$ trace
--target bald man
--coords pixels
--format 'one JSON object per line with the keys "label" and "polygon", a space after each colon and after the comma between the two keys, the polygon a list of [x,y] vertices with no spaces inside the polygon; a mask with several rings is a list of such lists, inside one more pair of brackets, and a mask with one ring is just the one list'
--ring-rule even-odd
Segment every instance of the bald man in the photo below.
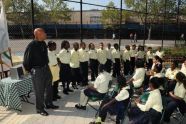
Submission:
{"label": "bald man", "polygon": [[[52,104],[52,77],[51,72],[48,65],[49,61],[48,56],[47,46],[44,40],[46,40],[46,34],[44,30],[40,28],[36,28],[34,31],[34,33],[35,39],[31,42],[29,44],[26,49],[24,56],[24,60],[23,64],[26,70],[31,73],[34,90],[36,98],[36,112],[44,116],[47,116],[48,114],[45,110],[44,108],[49,109],[56,109],[59,107]],[[46,95],[43,94],[47,93],[46,94]]]}

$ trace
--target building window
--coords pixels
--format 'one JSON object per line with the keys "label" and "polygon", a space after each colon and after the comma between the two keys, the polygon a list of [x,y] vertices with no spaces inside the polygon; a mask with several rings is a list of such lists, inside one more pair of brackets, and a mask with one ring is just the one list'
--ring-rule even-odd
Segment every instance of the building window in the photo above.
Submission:
{"label": "building window", "polygon": [[101,22],[101,17],[99,16],[91,16],[90,19],[90,24],[100,24]]}

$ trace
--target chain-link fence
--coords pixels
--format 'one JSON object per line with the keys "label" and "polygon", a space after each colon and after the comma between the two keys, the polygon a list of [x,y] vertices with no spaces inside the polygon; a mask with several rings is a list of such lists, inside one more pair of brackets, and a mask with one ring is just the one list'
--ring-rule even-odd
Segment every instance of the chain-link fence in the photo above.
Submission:
{"label": "chain-link fence", "polygon": [[106,41],[112,41],[111,38],[117,39],[113,42],[118,42],[122,45],[130,42],[130,38],[135,37],[142,42],[140,44],[152,43],[156,43],[159,45],[176,44],[180,44],[181,39],[183,41],[186,34],[186,1],[184,0],[114,0],[109,1],[107,0],[61,0],[6,0],[4,2],[6,10],[8,23],[8,27],[10,39],[10,45],[15,52],[21,53],[25,48],[25,47],[33,36],[32,32],[33,28],[40,27],[44,28],[47,34],[49,39],[76,39],[77,41],[81,41],[89,39],[94,39],[95,42],[97,38],[98,39],[109,39]]}

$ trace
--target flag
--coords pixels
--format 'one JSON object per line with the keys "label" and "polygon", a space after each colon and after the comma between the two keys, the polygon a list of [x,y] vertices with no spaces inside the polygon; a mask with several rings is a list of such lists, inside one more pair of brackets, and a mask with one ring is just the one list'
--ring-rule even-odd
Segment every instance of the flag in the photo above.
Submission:
{"label": "flag", "polygon": [[0,0],[0,53],[1,53],[8,50],[9,44],[9,38],[7,26],[7,22],[4,9],[3,2],[4,1]]}

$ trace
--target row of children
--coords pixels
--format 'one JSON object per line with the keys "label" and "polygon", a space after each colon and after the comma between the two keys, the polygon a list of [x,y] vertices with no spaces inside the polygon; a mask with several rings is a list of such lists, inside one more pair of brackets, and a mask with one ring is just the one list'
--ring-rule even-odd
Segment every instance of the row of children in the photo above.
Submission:
{"label": "row of children", "polygon": [[[111,48],[111,44],[107,44],[107,48],[105,49],[103,43],[100,43],[100,48],[96,50],[95,45],[92,43],[89,44],[89,50],[86,49],[86,45],[83,41],[80,45],[80,49],[78,43],[74,43],[73,45],[73,49],[69,52],[70,45],[68,41],[63,41],[61,45],[61,51],[57,54],[55,50],[56,50],[56,43],[52,41],[48,42],[49,53],[48,54],[50,63],[49,64],[53,75],[54,89],[54,98],[58,98],[60,97],[56,94],[57,92],[57,88],[59,80],[62,82],[64,90],[63,91],[64,94],[70,94],[67,92],[73,92],[69,87],[70,82],[72,82],[72,87],[77,90],[77,84],[81,84],[82,86],[86,86],[88,83],[88,67],[90,67],[91,73],[91,79],[93,82],[98,75],[98,72],[101,71],[104,65],[105,66],[107,67],[109,72],[111,72],[112,64],[113,66],[113,72],[112,77],[116,77],[120,75],[121,67],[121,60],[124,66],[124,71],[123,69],[124,75],[134,74],[135,63],[135,59],[145,59],[145,56],[146,57],[148,68],[151,68],[153,60],[154,53],[152,53],[152,48],[148,48],[148,50],[147,55],[145,52],[143,47],[139,45],[138,50],[137,50],[135,45],[132,45],[132,49],[131,50],[129,45],[126,45],[126,49],[121,53],[119,50],[119,46],[118,44],[114,44],[114,49]],[[161,56],[159,57],[163,57],[163,52],[159,49],[155,54]],[[60,69],[58,68],[58,64],[60,64]],[[99,71],[98,70],[99,67]]]}

